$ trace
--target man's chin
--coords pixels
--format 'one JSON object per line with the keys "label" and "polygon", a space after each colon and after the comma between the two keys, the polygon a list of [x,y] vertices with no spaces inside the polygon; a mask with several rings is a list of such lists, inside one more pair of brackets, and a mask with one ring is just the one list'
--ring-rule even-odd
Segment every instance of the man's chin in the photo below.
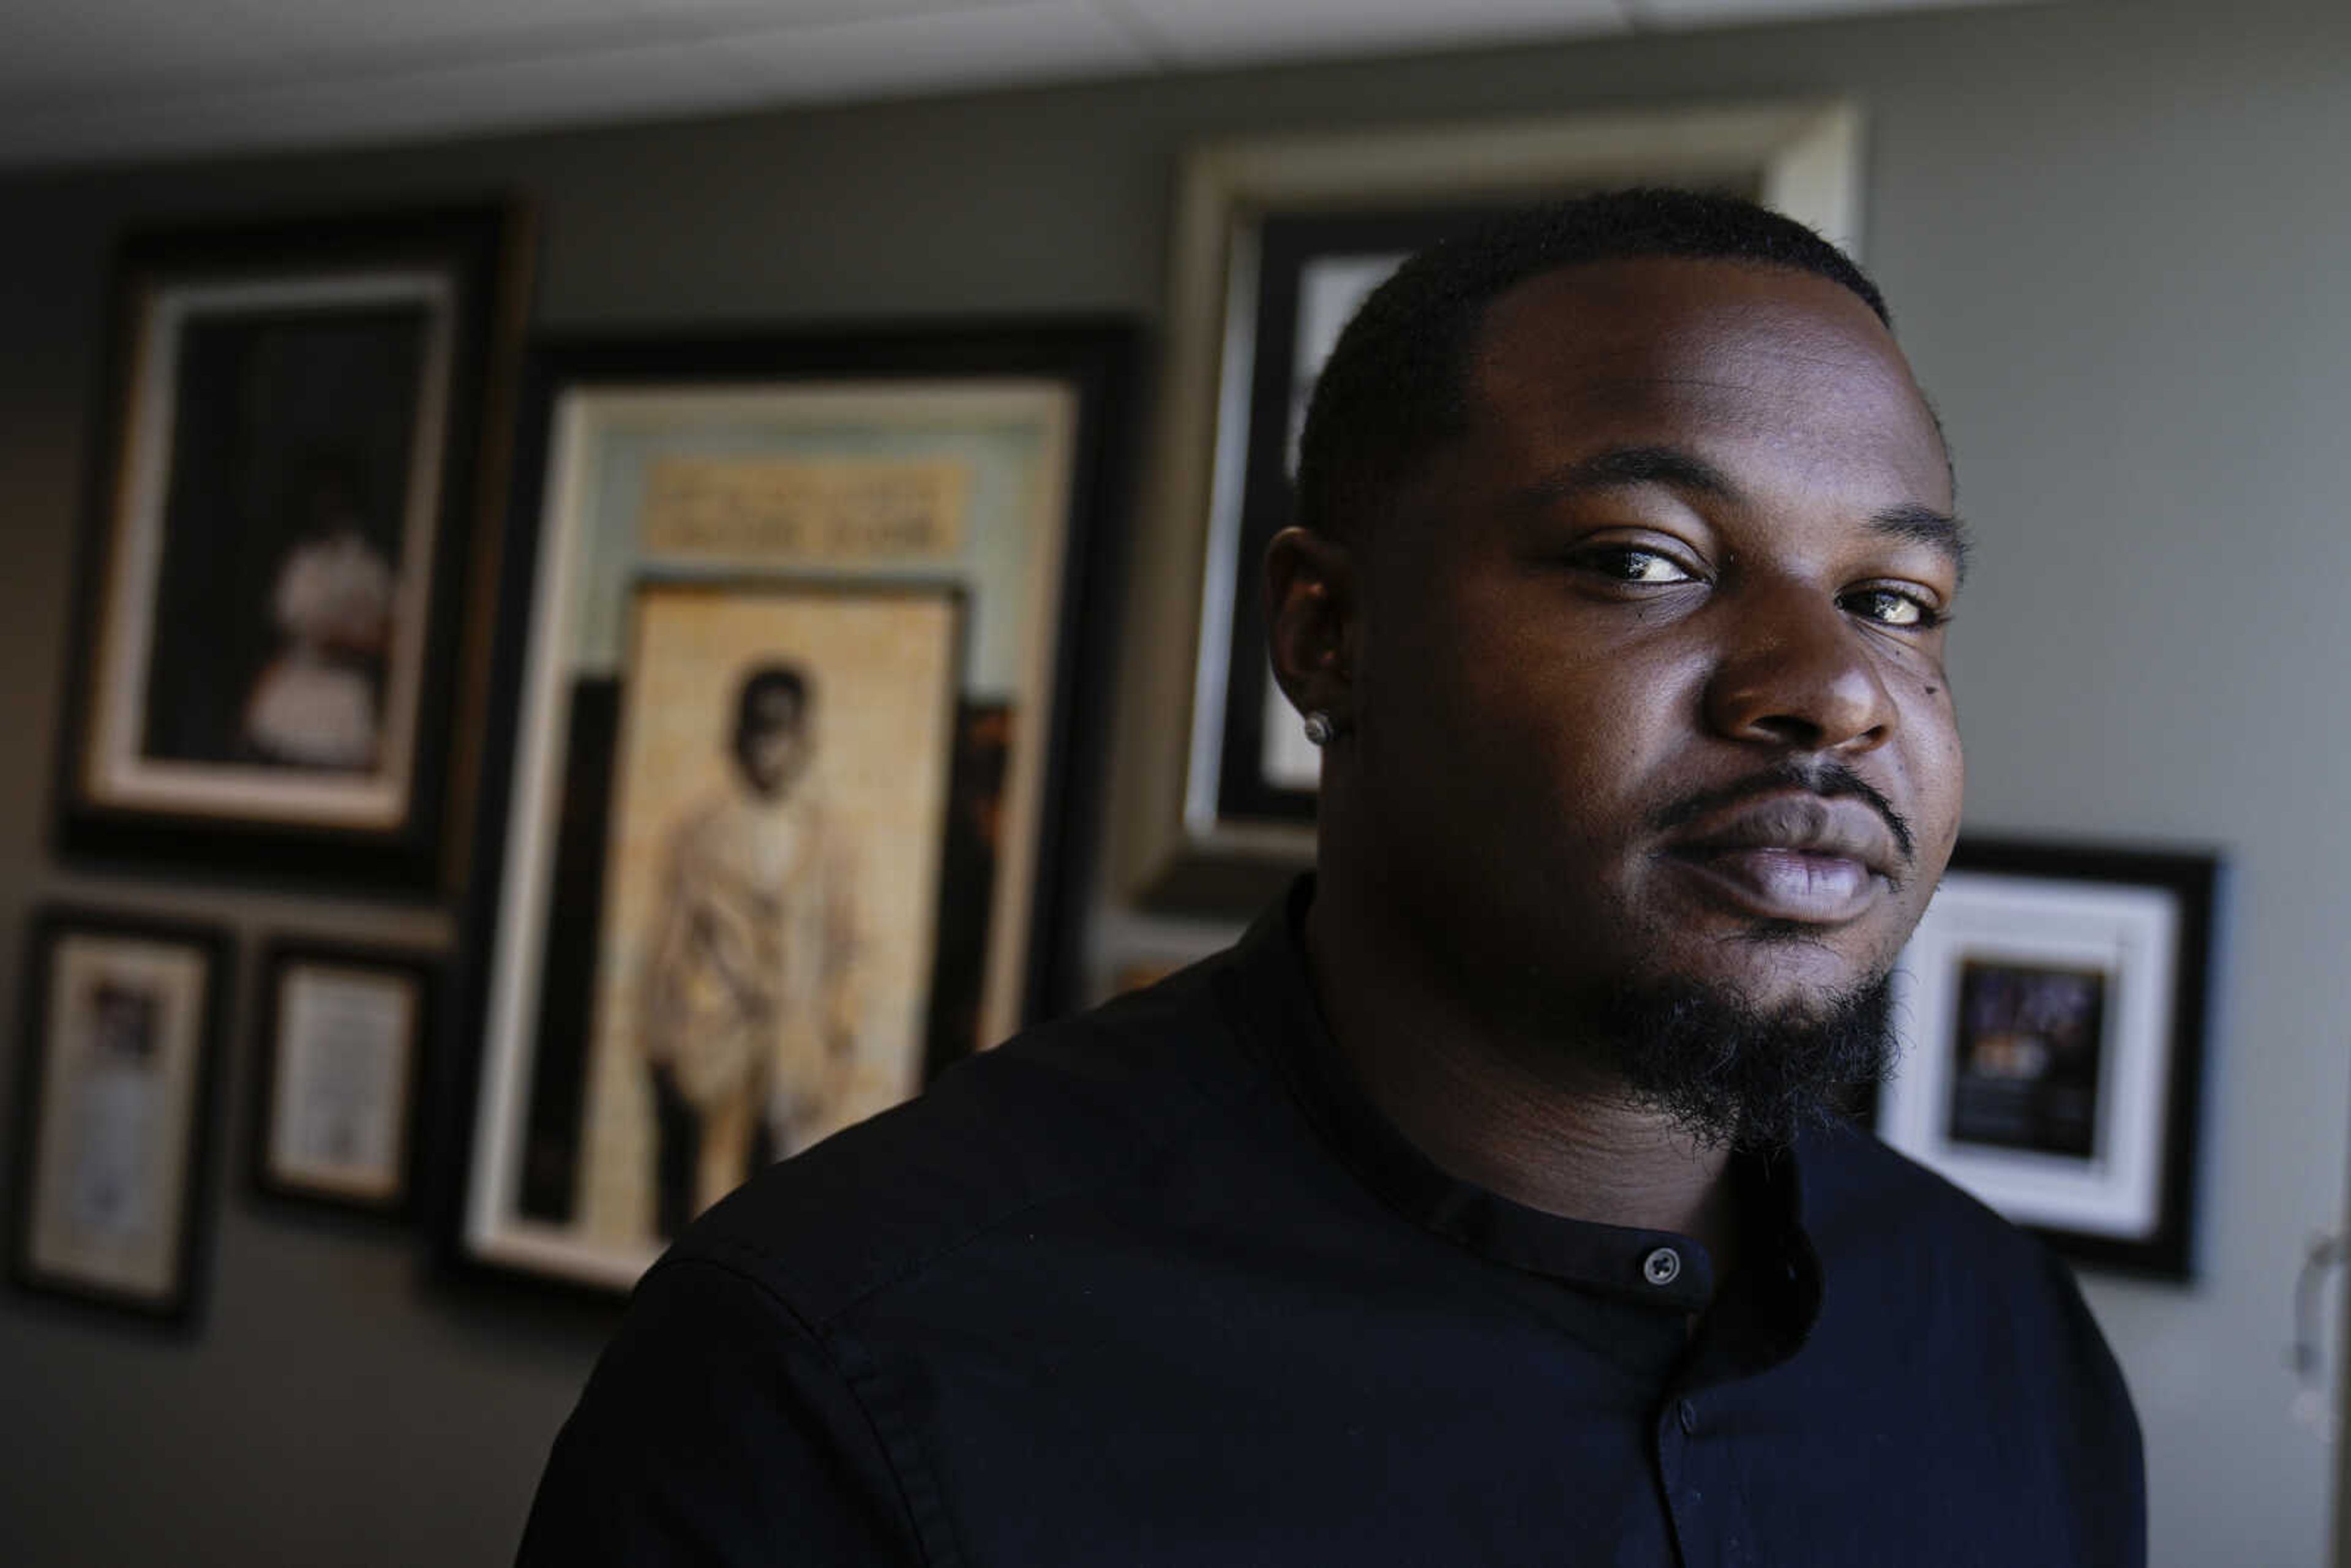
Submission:
{"label": "man's chin", "polygon": [[1626,982],[1600,998],[1592,1019],[1596,1035],[1608,1043],[1623,1078],[1639,1100],[1668,1114],[1691,1135],[1705,1144],[1770,1149],[1787,1146],[1804,1130],[1841,1118],[1859,1092],[1883,1077],[1893,1056],[1890,977],[1883,974],[1843,991],[1799,990],[1783,1000],[1755,1000],[1748,991],[1726,983],[1678,977]]}

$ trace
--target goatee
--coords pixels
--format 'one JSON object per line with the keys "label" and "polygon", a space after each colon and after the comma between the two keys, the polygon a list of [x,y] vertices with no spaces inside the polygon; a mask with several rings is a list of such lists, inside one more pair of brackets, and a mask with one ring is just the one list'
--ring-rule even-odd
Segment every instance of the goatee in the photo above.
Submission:
{"label": "goatee", "polygon": [[1885,1076],[1894,1056],[1890,976],[1883,976],[1853,990],[1803,1006],[1762,1009],[1732,988],[1674,979],[1627,982],[1602,997],[1587,1022],[1613,1052],[1623,1077],[1639,1102],[1666,1113],[1703,1145],[1768,1151],[1788,1147],[1802,1131],[1844,1118],[1864,1092]]}

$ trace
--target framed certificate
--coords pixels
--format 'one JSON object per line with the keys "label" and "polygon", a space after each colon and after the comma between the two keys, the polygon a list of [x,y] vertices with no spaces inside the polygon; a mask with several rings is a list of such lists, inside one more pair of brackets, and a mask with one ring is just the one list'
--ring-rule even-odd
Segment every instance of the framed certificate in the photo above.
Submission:
{"label": "framed certificate", "polygon": [[264,949],[259,1014],[262,1019],[250,1173],[256,1188],[270,1196],[398,1216],[411,1207],[419,1131],[422,1069],[434,1023],[438,958],[431,955],[280,937]]}
{"label": "framed certificate", "polygon": [[231,937],[223,928],[85,909],[50,906],[36,912],[26,949],[12,1275],[19,1287],[73,1297],[163,1321],[186,1322],[196,1313],[208,1228],[209,1153],[220,1036],[232,957]]}

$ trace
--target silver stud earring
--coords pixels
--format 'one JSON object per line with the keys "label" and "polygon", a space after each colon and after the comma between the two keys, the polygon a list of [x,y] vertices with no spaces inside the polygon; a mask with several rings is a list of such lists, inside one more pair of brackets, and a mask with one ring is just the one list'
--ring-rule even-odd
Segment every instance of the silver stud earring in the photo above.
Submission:
{"label": "silver stud earring", "polygon": [[1339,732],[1338,725],[1329,712],[1318,709],[1307,713],[1303,719],[1303,731],[1305,738],[1312,745],[1318,747],[1327,747],[1336,738]]}

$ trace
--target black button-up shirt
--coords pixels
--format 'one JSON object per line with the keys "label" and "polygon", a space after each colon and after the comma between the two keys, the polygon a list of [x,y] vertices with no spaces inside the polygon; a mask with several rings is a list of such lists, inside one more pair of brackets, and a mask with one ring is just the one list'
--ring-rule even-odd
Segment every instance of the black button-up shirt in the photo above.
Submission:
{"label": "black button-up shirt", "polygon": [[2062,1265],[1982,1207],[1859,1133],[1834,1131],[1742,1167],[1742,1261],[1724,1281],[1688,1237],[1562,1220],[1452,1179],[1422,1157],[1360,1094],[1319,1019],[1296,930],[1302,892],[1229,953],[1143,995],[1033,1032],[952,1071],[925,1095],[763,1175],[698,1223],[648,1277],[553,1452],[521,1553],[531,1568],[598,1564],[1554,1564],[1916,1568],[2141,1564],[2144,1508],[2139,1433],[2115,1364]]}

